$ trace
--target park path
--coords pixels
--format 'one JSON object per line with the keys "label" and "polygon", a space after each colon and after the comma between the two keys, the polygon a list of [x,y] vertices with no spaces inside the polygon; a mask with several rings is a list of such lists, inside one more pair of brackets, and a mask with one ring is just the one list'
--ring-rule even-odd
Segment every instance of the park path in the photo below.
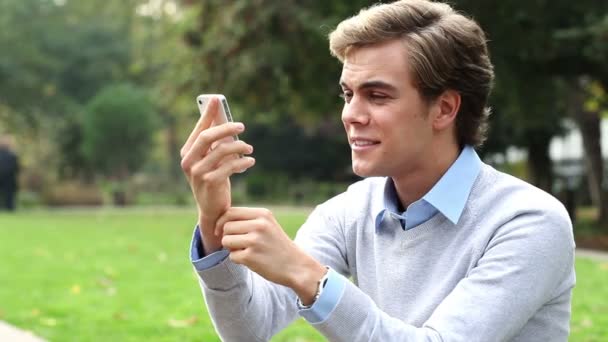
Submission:
{"label": "park path", "polygon": [[[31,332],[22,330],[12,326],[0,320],[0,341],[13,342],[45,342],[45,340],[41,338],[36,336]],[[608,262],[608,253],[594,250],[576,248],[576,256],[583,258],[589,258],[597,261],[604,262]]]}
{"label": "park path", "polygon": [[593,260],[603,262],[608,262],[608,252],[594,250],[581,248],[577,248],[575,253],[577,257],[593,259]]}
{"label": "park path", "polygon": [[13,342],[45,342],[45,340],[40,338],[36,336],[31,332],[22,330],[8,324],[0,320],[0,341]]}

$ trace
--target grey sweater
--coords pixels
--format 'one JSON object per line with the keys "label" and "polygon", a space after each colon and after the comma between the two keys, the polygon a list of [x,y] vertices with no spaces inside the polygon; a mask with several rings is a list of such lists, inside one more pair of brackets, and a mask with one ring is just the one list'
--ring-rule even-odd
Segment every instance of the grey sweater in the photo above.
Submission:
{"label": "grey sweater", "polygon": [[[375,229],[372,207],[382,201],[385,178],[369,178],[354,184],[345,192],[318,206],[299,231],[295,241],[320,262],[353,281],[345,281],[338,302],[324,321],[309,323],[332,341],[566,341],[569,333],[571,292],[575,283],[574,264],[574,246],[571,223],[563,206],[550,195],[520,180],[499,172],[484,164],[475,182],[458,223],[454,225],[440,213],[411,230],[393,229]],[[216,330],[225,341],[266,341],[299,316],[295,293],[290,289],[267,281],[243,266],[234,264],[227,258],[218,265],[198,272],[203,293]],[[381,225],[400,226],[389,217]]]}

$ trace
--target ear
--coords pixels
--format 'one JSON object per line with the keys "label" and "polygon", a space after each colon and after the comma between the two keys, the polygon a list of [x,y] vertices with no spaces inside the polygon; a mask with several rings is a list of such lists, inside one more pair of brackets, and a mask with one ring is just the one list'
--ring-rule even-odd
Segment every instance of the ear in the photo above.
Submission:
{"label": "ear", "polygon": [[450,127],[454,123],[461,104],[461,96],[456,90],[446,90],[437,98],[434,104],[433,129],[440,131]]}

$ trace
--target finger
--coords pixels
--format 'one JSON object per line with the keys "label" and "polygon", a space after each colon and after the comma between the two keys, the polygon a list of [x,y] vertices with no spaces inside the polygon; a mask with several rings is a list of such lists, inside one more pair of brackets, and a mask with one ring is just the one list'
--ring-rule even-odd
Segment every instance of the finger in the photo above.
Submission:
{"label": "finger", "polygon": [[[202,175],[215,169],[220,165],[237,158],[237,155],[243,155],[253,153],[253,147],[242,141],[230,141],[232,142],[222,144],[215,149],[211,151],[203,158],[197,161],[194,161],[194,165],[191,168],[191,175]],[[189,167],[186,165],[192,161],[185,159],[181,162],[183,167]]]}
{"label": "finger", "polygon": [[233,173],[242,173],[255,164],[255,159],[251,157],[242,157],[244,158],[231,159],[224,161],[219,167],[213,168],[208,167],[206,159],[200,161],[192,167],[192,171],[189,175],[191,179],[198,179],[210,186],[221,184],[227,180]]}
{"label": "finger", "polygon": [[231,250],[235,250],[244,249],[250,246],[250,236],[246,234],[242,234],[238,235],[224,235],[221,241],[223,247]]}
{"label": "finger", "polygon": [[[250,228],[256,224],[252,221],[262,217],[268,217],[272,216],[272,212],[265,208],[234,207],[230,207],[216,222],[215,233],[217,237],[221,232],[224,228],[224,234],[226,233],[225,228],[228,222],[231,224],[239,222],[247,222]],[[237,234],[241,230],[236,229],[242,227],[238,225],[235,229],[236,233],[233,234]]]}
{"label": "finger", "polygon": [[231,250],[229,256],[230,260],[235,263],[238,264],[244,264],[250,254],[248,250],[246,249],[241,249],[237,250]]}
{"label": "finger", "polygon": [[209,128],[213,121],[215,115],[212,115],[218,112],[218,101],[216,98],[212,98],[209,102],[194,128],[180,152],[182,159],[189,150],[191,146],[202,131]]}
{"label": "finger", "polygon": [[188,172],[192,165],[206,155],[210,147],[214,142],[230,136],[238,134],[244,130],[244,125],[241,123],[228,123],[218,126],[212,127],[200,132],[196,139],[184,156],[181,163],[182,169],[187,172]]}
{"label": "finger", "polygon": [[254,220],[241,220],[237,221],[228,221],[215,226],[221,231],[219,235],[238,235],[245,234],[249,233],[252,229],[258,223]]}
{"label": "finger", "polygon": [[235,158],[239,155],[248,155],[253,153],[253,146],[250,145],[241,140],[227,142],[219,144],[216,148],[211,150],[207,155],[205,159],[210,167],[214,168],[218,165],[223,164],[224,160],[232,160],[226,157],[231,157]]}

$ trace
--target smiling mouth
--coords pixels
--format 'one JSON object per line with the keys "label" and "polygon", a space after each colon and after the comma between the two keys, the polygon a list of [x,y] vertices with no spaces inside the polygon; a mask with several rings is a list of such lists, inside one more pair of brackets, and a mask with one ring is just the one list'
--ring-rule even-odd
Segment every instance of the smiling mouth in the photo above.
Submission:
{"label": "smiling mouth", "polygon": [[352,150],[362,150],[370,148],[380,144],[380,142],[378,141],[366,140],[354,139],[356,140],[352,140],[350,145]]}

